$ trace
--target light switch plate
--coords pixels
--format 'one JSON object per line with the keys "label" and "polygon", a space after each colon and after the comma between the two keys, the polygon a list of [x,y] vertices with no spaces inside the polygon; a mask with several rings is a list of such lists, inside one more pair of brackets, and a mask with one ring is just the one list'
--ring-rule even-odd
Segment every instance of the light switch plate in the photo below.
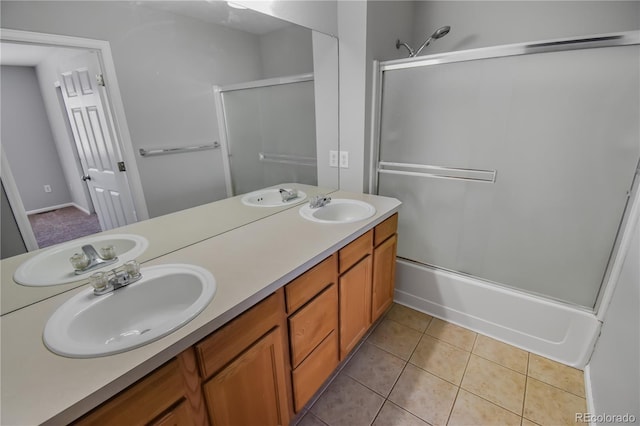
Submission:
{"label": "light switch plate", "polygon": [[340,168],[348,168],[349,166],[349,152],[347,151],[340,151],[340,153],[339,164]]}
{"label": "light switch plate", "polygon": [[338,151],[332,150],[330,151],[329,160],[329,166],[332,167],[339,167],[339,162],[338,157],[339,159]]}

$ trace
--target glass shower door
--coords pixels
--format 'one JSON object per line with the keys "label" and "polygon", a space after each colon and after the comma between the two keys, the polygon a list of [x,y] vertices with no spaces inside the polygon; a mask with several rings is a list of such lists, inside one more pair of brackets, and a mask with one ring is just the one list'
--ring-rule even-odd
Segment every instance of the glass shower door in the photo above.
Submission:
{"label": "glass shower door", "polygon": [[378,193],[399,198],[403,203],[400,214],[398,257],[455,271],[542,296],[590,308],[594,307],[640,157],[639,110],[639,46],[622,46],[486,59],[388,70],[383,72],[380,126]]}
{"label": "glass shower door", "polygon": [[291,182],[317,185],[316,145],[314,90],[313,80],[224,91],[222,95],[233,194],[241,194],[274,185]]}

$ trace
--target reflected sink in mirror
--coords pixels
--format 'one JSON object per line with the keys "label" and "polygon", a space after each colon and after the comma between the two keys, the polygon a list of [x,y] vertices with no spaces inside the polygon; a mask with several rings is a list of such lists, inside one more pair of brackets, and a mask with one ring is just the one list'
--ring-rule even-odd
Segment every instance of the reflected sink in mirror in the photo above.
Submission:
{"label": "reflected sink in mirror", "polygon": [[[286,201],[283,201],[279,188],[270,188],[248,193],[241,198],[241,202],[245,205],[255,207],[280,207],[295,204],[305,200],[307,196],[305,192],[298,190],[297,193],[297,197],[291,199]],[[284,187],[282,188],[290,192],[293,189],[289,187]]]}
{"label": "reflected sink in mirror", "polygon": [[101,248],[113,245],[118,261],[90,270],[94,272],[101,269],[112,269],[120,266],[130,260],[134,259],[144,252],[148,246],[148,240],[141,236],[133,234],[111,234],[80,239],[58,245],[49,249],[45,250],[21,264],[15,271],[14,280],[21,285],[38,287],[64,284],[88,278],[90,273],[77,275],[70,261],[70,257],[77,253],[82,253],[83,245],[92,245],[99,254]]}
{"label": "reflected sink in mirror", "polygon": [[376,212],[375,208],[370,204],[362,201],[349,199],[332,199],[329,203],[322,207],[316,208],[311,208],[309,204],[304,205],[299,211],[301,216],[308,220],[321,223],[331,223],[335,224],[356,222],[373,216]]}
{"label": "reflected sink in mirror", "polygon": [[44,343],[53,352],[60,355],[75,358],[86,358],[110,355],[130,350],[142,346],[169,334],[185,325],[203,310],[213,298],[217,288],[215,279],[211,273],[205,269],[194,265],[180,264],[169,264],[141,268],[142,278],[136,282],[101,296],[95,296],[91,287],[74,296],[57,309],[47,322],[44,331]]}

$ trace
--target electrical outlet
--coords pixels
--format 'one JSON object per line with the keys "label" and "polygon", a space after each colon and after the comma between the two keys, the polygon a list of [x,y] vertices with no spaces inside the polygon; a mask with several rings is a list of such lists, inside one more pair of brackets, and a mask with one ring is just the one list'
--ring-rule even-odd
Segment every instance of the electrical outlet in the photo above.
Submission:
{"label": "electrical outlet", "polygon": [[47,193],[51,193],[52,191],[51,186],[49,185],[44,185],[44,191]]}
{"label": "electrical outlet", "polygon": [[349,166],[349,152],[347,151],[340,151],[339,156],[339,167],[342,168],[348,168]]}
{"label": "electrical outlet", "polygon": [[332,167],[339,167],[338,156],[339,158],[338,151],[331,150],[329,153],[329,166]]}

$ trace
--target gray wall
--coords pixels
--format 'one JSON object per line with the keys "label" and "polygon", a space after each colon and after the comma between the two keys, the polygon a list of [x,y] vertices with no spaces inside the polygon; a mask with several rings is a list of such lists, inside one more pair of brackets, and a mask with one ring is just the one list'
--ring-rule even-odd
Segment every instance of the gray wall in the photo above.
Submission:
{"label": "gray wall", "polygon": [[[1,6],[1,27],[106,40],[110,42],[134,150],[141,148],[188,146],[195,144],[211,143],[218,138],[218,132],[212,86],[261,79],[261,70],[258,38],[247,33],[123,2],[3,2]],[[226,194],[220,149],[148,158],[137,157],[137,161],[150,218],[223,198]]]}
{"label": "gray wall", "polygon": [[[59,205],[70,203],[71,199],[45,109],[36,74],[35,68],[31,67],[1,66],[1,100],[2,122],[1,133],[2,143],[26,211],[40,210]],[[44,185],[51,185],[52,192],[44,193]]]}
{"label": "gray wall", "polygon": [[310,73],[314,71],[312,36],[312,32],[308,29],[293,25],[282,29],[271,32],[260,37],[260,53],[262,69],[262,78],[268,78],[279,77],[298,74]]}
{"label": "gray wall", "polygon": [[[141,148],[170,147],[208,144],[218,139],[218,130],[212,86],[263,79],[259,37],[243,32],[123,2],[18,2],[4,1],[0,3],[2,28],[9,28],[106,40],[110,42],[134,150]],[[224,198],[226,194],[220,149],[198,152],[137,159],[143,189],[150,217],[157,216]]]}
{"label": "gray wall", "polygon": [[640,225],[636,220],[634,236],[627,254],[610,304],[604,319],[602,330],[591,359],[588,365],[591,382],[593,401],[592,414],[629,414],[635,416],[637,425],[640,420],[640,259]]}
{"label": "gray wall", "polygon": [[24,253],[27,251],[7,197],[5,192],[4,185],[1,185],[0,216],[0,234],[2,234],[0,252],[0,259],[2,259]]}
{"label": "gray wall", "polygon": [[640,28],[640,2],[633,1],[467,1],[425,1],[416,3],[413,25],[414,45],[422,44],[437,28],[448,24],[453,28],[446,37],[434,42],[424,50],[422,54],[427,54],[505,44],[574,36],[632,30]]}

